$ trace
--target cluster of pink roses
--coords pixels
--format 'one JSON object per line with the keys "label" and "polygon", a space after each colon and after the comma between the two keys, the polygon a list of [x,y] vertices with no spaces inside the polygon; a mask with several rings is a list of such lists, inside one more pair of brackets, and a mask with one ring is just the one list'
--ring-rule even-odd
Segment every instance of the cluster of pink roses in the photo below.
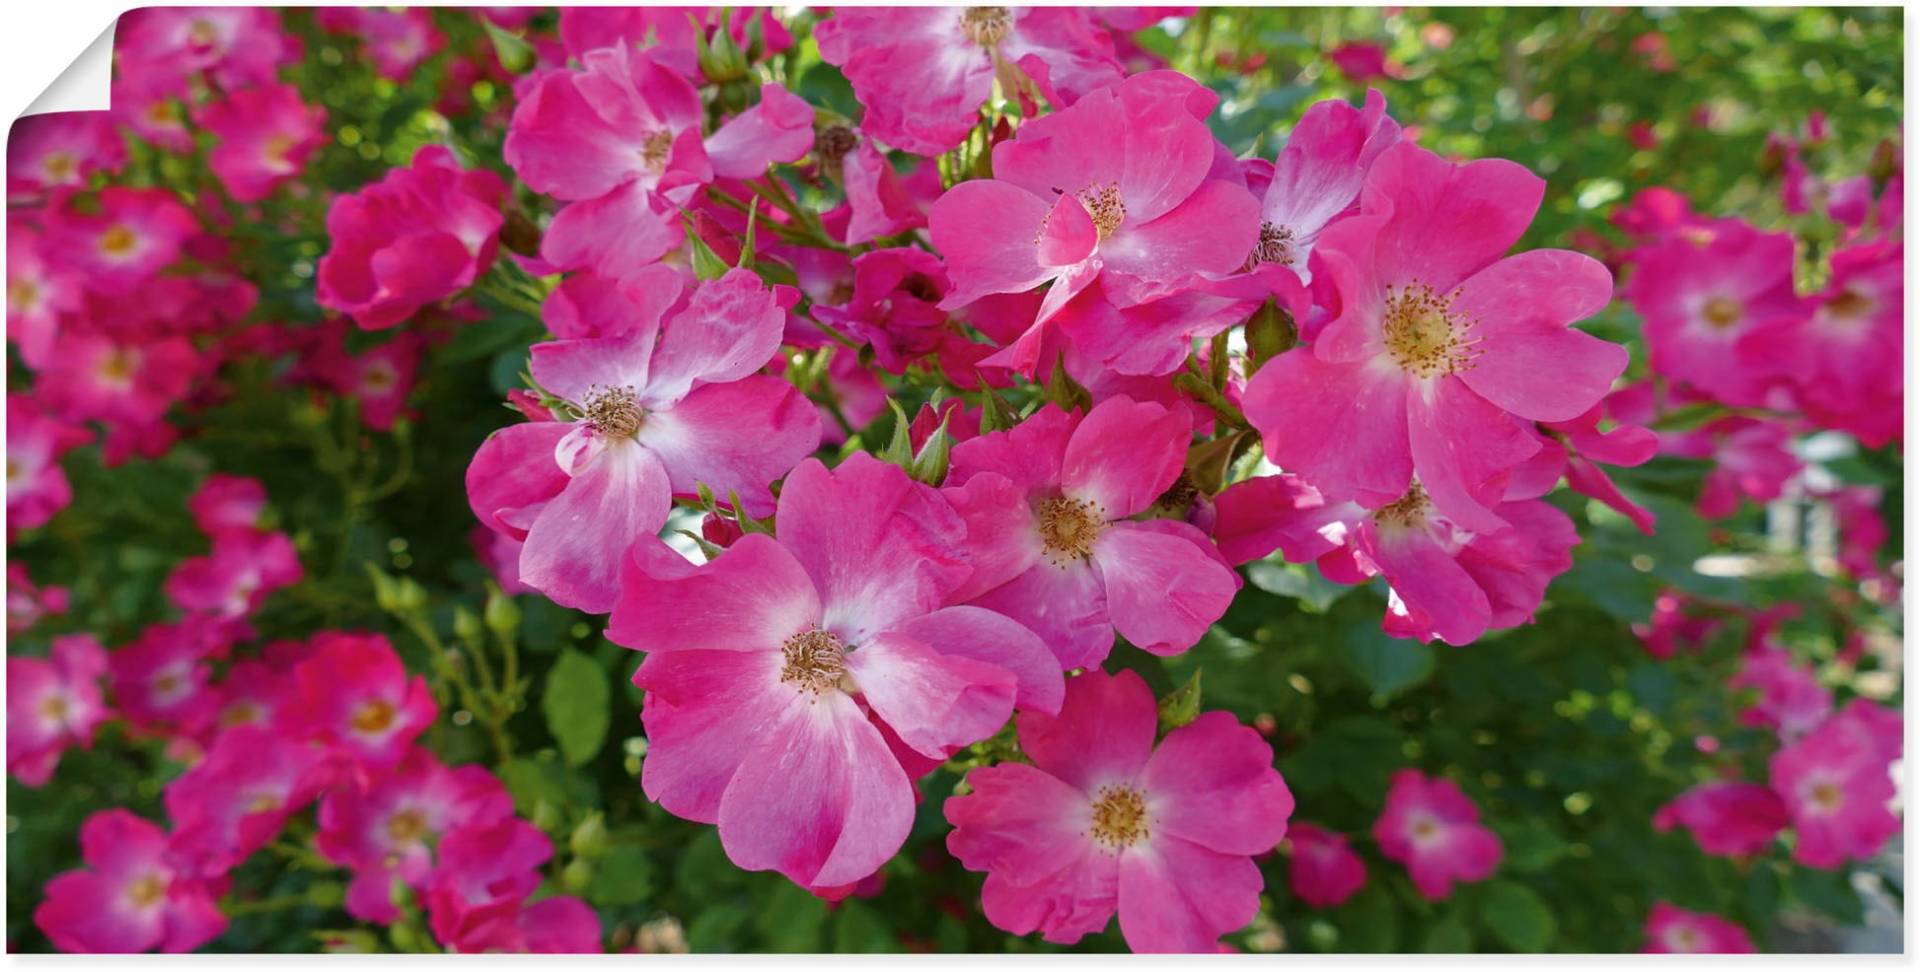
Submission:
{"label": "cluster of pink roses", "polygon": [[[984,907],[997,926],[1071,942],[1118,914],[1135,949],[1200,949],[1251,919],[1260,881],[1248,858],[1279,843],[1292,805],[1264,741],[1218,712],[1170,732],[1155,749],[1152,696],[1134,676],[1099,671],[1118,637],[1157,655],[1187,651],[1226,610],[1242,582],[1232,566],[1279,553],[1347,584],[1383,576],[1392,592],[1389,633],[1458,644],[1528,621],[1578,539],[1570,519],[1538,498],[1561,481],[1630,510],[1595,462],[1635,464],[1651,456],[1650,432],[1599,429],[1602,400],[1627,364],[1626,351],[1568,327],[1609,302],[1613,280],[1600,262],[1565,250],[1506,256],[1540,205],[1545,183],[1508,162],[1451,163],[1402,139],[1381,98],[1313,105],[1275,159],[1234,159],[1206,128],[1217,96],[1172,70],[1125,74],[1106,25],[1082,11],[977,9],[839,11],[817,29],[822,56],[844,69],[865,112],[859,125],[823,116],[773,83],[732,114],[703,110],[699,82],[726,84],[716,56],[689,64],[668,41],[636,48],[634,24],[562,12],[572,63],[538,68],[521,81],[504,155],[523,183],[563,204],[537,243],[512,257],[533,274],[566,273],[542,309],[553,340],[533,347],[522,423],[496,432],[473,457],[467,492],[503,576],[567,606],[610,615],[608,638],[648,654],[634,679],[646,692],[646,793],[678,816],[714,823],[732,861],[837,898],[874,873],[905,840],[918,778],[1016,718],[1020,747],[1035,763],[978,769],[948,809],[955,855],[989,875]],[[1378,839],[1431,896],[1492,873],[1500,848],[1457,788],[1410,773],[1397,781]],[[808,456],[886,411],[879,378],[928,368],[972,397],[925,408],[888,462],[854,451],[832,468]],[[387,264],[431,300],[459,291],[490,254],[449,244],[439,257]],[[1196,436],[1233,438],[1219,465],[1261,445],[1270,473],[1202,487],[1190,458]],[[659,536],[679,504],[704,512],[698,565]],[[1015,420],[999,397],[1026,383],[1069,392]],[[801,207],[779,166],[847,201],[822,214]],[[1228,331],[1262,312],[1276,323],[1235,352]],[[996,88],[1028,117],[981,121]],[[405,245],[386,224],[367,249]],[[921,156],[909,170],[887,162],[884,149]]]}
{"label": "cluster of pink roses", "polygon": [[504,784],[480,766],[449,768],[418,740],[440,711],[423,676],[411,676],[383,635],[323,631],[304,641],[274,641],[256,654],[235,654],[236,642],[253,636],[246,622],[271,588],[274,570],[299,569],[286,536],[256,529],[267,499],[256,481],[216,475],[189,502],[193,518],[213,537],[215,553],[182,562],[166,586],[184,618],[151,626],[134,643],[107,652],[92,635],[58,636],[50,658],[8,658],[8,770],[27,785],[43,785],[68,747],[89,745],[101,724],[116,720],[127,735],[158,739],[190,768],[165,787],[166,829],[122,809],[101,811],[87,820],[79,836],[87,868],[55,877],[34,919],[56,946],[68,951],[191,951],[220,933],[228,921],[218,906],[234,867],[279,840],[291,817],[316,804],[319,827],[312,841],[322,863],[353,871],[344,899],[348,913],[364,921],[390,925],[417,906],[440,945],[458,951],[599,951],[600,920],[583,901],[562,895],[530,900],[553,848],[548,836],[517,816]]}

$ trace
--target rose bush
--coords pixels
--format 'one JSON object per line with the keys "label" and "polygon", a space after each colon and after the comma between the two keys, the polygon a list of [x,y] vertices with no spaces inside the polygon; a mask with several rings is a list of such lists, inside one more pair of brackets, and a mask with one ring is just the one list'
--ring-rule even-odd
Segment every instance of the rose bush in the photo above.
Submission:
{"label": "rose bush", "polygon": [[118,25],[112,111],[22,118],[7,144],[9,945],[20,950],[646,951],[1749,951],[1799,943],[1786,929],[1853,924],[1899,897],[1901,697],[1903,244],[1899,24],[1885,11],[927,9],[141,9]]}

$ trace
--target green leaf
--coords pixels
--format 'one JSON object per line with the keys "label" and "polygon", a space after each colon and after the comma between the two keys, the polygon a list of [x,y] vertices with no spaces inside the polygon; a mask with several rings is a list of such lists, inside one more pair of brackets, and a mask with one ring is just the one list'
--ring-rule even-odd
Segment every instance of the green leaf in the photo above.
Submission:
{"label": "green leaf", "polygon": [[736,268],[751,269],[756,259],[757,212],[761,200],[757,196],[752,199],[749,210],[749,216],[739,259],[736,264]]}
{"label": "green leaf", "polygon": [[763,902],[756,924],[764,939],[768,951],[779,953],[815,953],[821,951],[823,927],[828,914],[827,903],[791,882],[777,883]]}
{"label": "green leaf", "polygon": [[1348,628],[1345,640],[1347,648],[1345,658],[1373,692],[1388,696],[1395,695],[1426,680],[1433,671],[1434,653],[1431,646],[1409,639],[1392,638],[1381,631],[1375,622],[1363,622]]}
{"label": "green leaf", "polygon": [[1494,828],[1500,837],[1504,850],[1502,866],[1512,871],[1527,872],[1537,871],[1547,868],[1562,857],[1567,847],[1566,842],[1549,826],[1537,818],[1526,818],[1516,822],[1496,821]]}
{"label": "green leaf", "polygon": [[1790,877],[1788,885],[1794,900],[1847,924],[1858,924],[1863,920],[1864,910],[1860,897],[1852,885],[1848,871],[1823,871],[1797,867]]}
{"label": "green leaf", "polygon": [[691,951],[700,953],[733,952],[740,950],[739,933],[753,917],[745,905],[722,903],[707,905],[696,914],[687,929],[687,939]]}
{"label": "green leaf", "polygon": [[1289,564],[1272,558],[1248,564],[1247,571],[1248,579],[1255,587],[1280,596],[1293,598],[1299,601],[1302,608],[1314,614],[1325,614],[1336,600],[1357,588],[1353,586],[1337,584],[1326,580],[1315,565]]}
{"label": "green leaf", "polygon": [[846,900],[838,911],[834,925],[834,951],[841,953],[883,953],[900,951],[899,944],[880,916],[869,907],[858,900]]}
{"label": "green leaf", "polygon": [[1643,662],[1629,672],[1626,683],[1627,689],[1639,703],[1656,716],[1666,717],[1671,711],[1677,696],[1677,684],[1674,676],[1667,666],[1652,662]]}
{"label": "green leaf", "polygon": [[1343,946],[1355,952],[1384,953],[1396,951],[1398,947],[1399,911],[1392,895],[1378,881],[1365,889],[1339,911],[1340,942]]}
{"label": "green leaf", "polygon": [[1510,881],[1495,881],[1484,886],[1479,895],[1481,923],[1501,942],[1517,952],[1536,953],[1546,950],[1557,935],[1557,922],[1551,910],[1535,891],[1525,885]]}
{"label": "green leaf", "polygon": [[603,908],[643,903],[653,892],[653,868],[651,860],[639,847],[615,845],[599,862],[586,896],[593,905]]}
{"label": "green leaf", "polygon": [[715,280],[723,276],[731,269],[699,235],[691,216],[684,219],[686,224],[685,237],[692,251],[692,265],[697,279],[703,281]]}
{"label": "green leaf", "polygon": [[1455,915],[1448,915],[1429,927],[1422,937],[1418,949],[1423,953],[1460,954],[1472,952],[1472,935],[1467,926]]}
{"label": "green leaf", "polygon": [[480,21],[492,42],[501,66],[511,73],[523,73],[532,66],[536,58],[532,45],[519,36],[500,27],[485,17],[480,17]]}
{"label": "green leaf", "polygon": [[1185,684],[1160,700],[1158,709],[1160,730],[1164,733],[1190,724],[1198,717],[1201,704],[1201,669],[1196,668]]}
{"label": "green leaf", "polygon": [[542,699],[542,707],[550,730],[569,765],[578,766],[590,761],[600,750],[609,726],[610,687],[606,671],[579,651],[569,648],[562,651],[548,677]]}

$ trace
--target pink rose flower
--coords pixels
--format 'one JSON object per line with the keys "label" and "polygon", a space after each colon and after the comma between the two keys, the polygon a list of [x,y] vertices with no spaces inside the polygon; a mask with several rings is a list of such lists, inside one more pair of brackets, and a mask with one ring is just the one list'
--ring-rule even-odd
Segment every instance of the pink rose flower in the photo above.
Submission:
{"label": "pink rose flower", "polygon": [[109,112],[93,111],[45,113],[20,117],[13,125],[7,144],[7,193],[10,198],[28,196],[62,188],[85,187],[95,172],[116,172],[126,163],[125,142],[114,126]]}
{"label": "pink rose flower", "polygon": [[1798,341],[1782,342],[1778,336],[1782,327],[1798,329],[1808,310],[1794,292],[1794,244],[1789,233],[1762,233],[1744,224],[1729,221],[1719,225],[1704,244],[1685,238],[1670,239],[1636,251],[1624,294],[1641,315],[1650,364],[1660,374],[1689,383],[1730,405],[1762,405],[1769,389],[1801,365],[1796,362]]}
{"label": "pink rose flower", "polygon": [[1346,836],[1303,821],[1295,821],[1289,828],[1288,838],[1291,848],[1289,885],[1294,895],[1313,908],[1331,908],[1340,906],[1365,884],[1366,872],[1364,862],[1352,849]]}
{"label": "pink rose flower", "polygon": [[324,632],[314,637],[312,653],[292,669],[298,705],[289,722],[305,735],[336,747],[366,774],[380,773],[397,764],[408,752],[414,739],[433,721],[438,711],[424,676],[409,675],[384,635]]}
{"label": "pink rose flower", "polygon": [[346,907],[353,917],[386,925],[400,918],[400,911],[392,902],[392,882],[399,879],[419,893],[427,890],[434,870],[434,846],[450,833],[468,826],[491,827],[513,817],[513,802],[502,782],[479,766],[446,767],[429,749],[416,746],[389,772],[361,785],[335,787],[321,801],[316,845],[322,856],[355,872],[346,894]]}
{"label": "pink rose flower", "polygon": [[503,220],[499,209],[507,188],[497,174],[484,169],[462,170],[446,146],[426,145],[417,152],[410,167],[392,169],[379,181],[335,200],[327,213],[327,231],[333,245],[319,263],[317,297],[321,306],[350,315],[363,330],[377,330],[396,325],[429,304],[441,301],[472,285],[493,263]]}
{"label": "pink rose flower", "polygon": [[1848,861],[1871,859],[1901,827],[1900,818],[1888,808],[1897,793],[1890,765],[1901,757],[1903,720],[1897,710],[1883,708],[1866,699],[1856,699],[1811,732],[1773,755],[1769,765],[1771,785],[1784,801],[1795,832],[1794,861],[1806,866],[1827,869],[1839,868]]}
{"label": "pink rose flower", "polygon": [[1249,380],[1243,406],[1273,462],[1306,478],[1325,493],[1373,507],[1398,502],[1413,484],[1434,509],[1466,531],[1492,532],[1507,524],[1496,510],[1512,470],[1540,449],[1521,421],[1563,422],[1576,419],[1600,401],[1627,363],[1627,351],[1567,326],[1601,309],[1612,296],[1611,276],[1599,262],[1571,251],[1541,250],[1503,257],[1532,220],[1545,183],[1513,163],[1489,159],[1458,166],[1405,141],[1385,151],[1369,171],[1360,212],[1324,230],[1317,246],[1342,308],[1308,347],[1298,347],[1270,361]]}
{"label": "pink rose flower", "polygon": [[60,456],[92,440],[92,432],[83,426],[69,424],[44,413],[36,399],[28,395],[9,395],[7,403],[7,526],[10,538],[13,531],[41,526],[72,501],[71,487],[60,464]]}
{"label": "pink rose flower", "polygon": [[252,202],[264,199],[283,183],[300,175],[310,154],[326,141],[324,108],[306,103],[294,86],[279,84],[240,90],[200,108],[198,122],[219,140],[207,163],[235,201]]}
{"label": "pink rose flower", "polygon": [[1303,282],[1310,281],[1309,260],[1322,229],[1355,209],[1372,163],[1400,139],[1400,126],[1386,114],[1385,98],[1376,90],[1368,90],[1364,110],[1337,99],[1322,100],[1309,107],[1292,130],[1271,168],[1263,198],[1259,242],[1249,258],[1249,266],[1266,263],[1289,267]]}
{"label": "pink rose flower", "polygon": [[15,560],[7,564],[6,595],[7,630],[10,634],[31,630],[43,617],[62,615],[68,610],[70,599],[68,587],[53,585],[35,585],[23,561]]}
{"label": "pink rose flower", "polygon": [[1184,469],[1192,429],[1186,412],[1117,395],[1083,415],[1048,406],[1014,428],[968,440],[954,447],[946,495],[967,522],[975,569],[953,597],[1006,614],[1042,635],[1064,669],[1097,665],[1111,650],[1115,632],[1148,651],[1169,656],[1189,649],[1225,611],[1241,583],[1201,531],[1185,523],[1166,519],[1133,520],[1153,507],[1174,484]]}
{"label": "pink rose flower", "polygon": [[1809,666],[1799,665],[1786,649],[1769,645],[1750,650],[1744,656],[1739,670],[1727,684],[1735,690],[1750,688],[1758,691],[1755,703],[1739,712],[1743,724],[1775,729],[1783,741],[1791,742],[1822,722],[1832,709],[1832,694],[1819,683],[1816,672]]}
{"label": "pink rose flower", "polygon": [[496,431],[478,450],[467,473],[468,496],[476,516],[492,529],[526,540],[519,563],[520,580],[561,604],[596,613],[609,611],[617,598],[620,557],[636,539],[654,535],[664,523],[674,495],[691,496],[704,483],[720,498],[737,491],[751,514],[762,515],[773,507],[769,484],[818,446],[819,418],[811,404],[785,380],[757,373],[778,352],[784,319],[773,294],[747,269],[701,285],[661,326],[616,337],[563,340],[533,346],[531,373],[546,391],[570,402],[577,420],[528,423]]}
{"label": "pink rose flower", "polygon": [[822,59],[842,69],[865,111],[863,129],[889,146],[924,156],[933,156],[957,146],[975,125],[998,77],[1006,94],[1031,104],[1036,95],[1058,109],[1072,104],[1093,90],[1121,81],[1123,74],[1109,36],[1095,27],[1084,10],[1048,7],[928,7],[924,8],[841,7],[814,28]]}
{"label": "pink rose flower", "polygon": [[31,787],[43,786],[53,773],[64,751],[71,747],[90,748],[96,727],[110,716],[98,682],[107,669],[107,653],[91,634],[56,636],[48,659],[10,655],[7,660],[7,769],[19,782]]}
{"label": "pink rose flower", "polygon": [[200,230],[195,216],[168,190],[111,186],[98,193],[97,206],[82,210],[75,195],[49,211],[47,216],[49,256],[79,275],[88,290],[110,295],[132,292],[178,258],[187,239]]}
{"label": "pink rose flower", "polygon": [[1033,324],[1042,325],[1097,279],[1114,303],[1129,305],[1176,293],[1204,274],[1226,274],[1239,268],[1258,242],[1259,204],[1243,187],[1225,179],[1210,179],[1214,141],[1204,121],[1218,99],[1212,92],[1177,72],[1164,71],[1135,76],[1118,85],[1091,93],[1070,108],[1023,123],[1016,137],[993,146],[993,178],[961,182],[939,198],[928,213],[932,244],[946,257],[953,288],[939,306],[954,310],[990,294],[1020,293],[1051,283]]}
{"label": "pink rose flower", "polygon": [[79,840],[87,868],[61,873],[46,885],[43,902],[34,910],[34,922],[60,951],[130,953],[159,949],[166,952],[194,951],[225,930],[227,920],[216,907],[214,890],[177,864],[163,830],[121,808],[96,812],[82,826]]}
{"label": "pink rose flower", "polygon": [[257,479],[215,472],[206,478],[188,501],[188,508],[200,529],[212,538],[235,532],[244,533],[256,530],[267,505],[267,497],[264,486]]}
{"label": "pink rose flower", "polygon": [[1449,897],[1456,882],[1478,882],[1492,875],[1504,853],[1499,837],[1479,823],[1479,810],[1454,781],[1438,777],[1429,778],[1415,769],[1405,769],[1395,772],[1383,812],[1372,831],[1384,857],[1406,864],[1412,883],[1427,899],[1437,901]]}
{"label": "pink rose flower", "polygon": [[203,760],[166,786],[165,803],[174,828],[172,849],[186,867],[211,879],[225,874],[278,835],[291,815],[300,811],[316,797],[324,781],[323,750],[266,726],[240,725],[220,733]]}
{"label": "pink rose flower", "polygon": [[1033,764],[1007,762],[977,769],[966,777],[972,793],[947,800],[948,848],[969,869],[989,873],[982,892],[983,913],[997,927],[1019,936],[1039,931],[1047,941],[1068,945],[1104,928],[1117,912],[1125,941],[1135,952],[1213,952],[1220,936],[1245,926],[1258,912],[1263,878],[1251,857],[1269,852],[1285,835],[1295,803],[1261,736],[1224,712],[1208,712],[1154,744],[1158,719],[1154,695],[1137,673],[1123,670],[1113,677],[1096,668],[1072,679],[1058,716],[1023,711],[1017,721],[1020,746]]}
{"label": "pink rose flower", "polygon": [[1687,829],[1705,853],[1718,856],[1741,857],[1757,854],[1766,848],[1788,823],[1785,805],[1771,789],[1761,784],[1733,781],[1718,781],[1693,786],[1659,809],[1651,821],[1655,830],[1665,833],[1677,826]]}
{"label": "pink rose flower", "polygon": [[170,601],[184,613],[198,613],[225,620],[235,620],[251,616],[273,591],[298,583],[305,575],[291,539],[285,533],[254,531],[245,532],[233,531],[216,536],[211,554],[182,560],[169,575],[163,587]]}
{"label": "pink rose flower", "polygon": [[776,870],[803,887],[829,892],[868,877],[901,847],[911,823],[915,796],[902,756],[927,769],[1004,725],[1014,705],[1057,711],[1062,691],[1060,670],[1039,638],[1008,618],[978,607],[947,605],[968,572],[965,524],[938,492],[862,452],[832,471],[810,458],[786,477],[772,535],[748,532],[708,564],[696,568],[657,539],[641,538],[630,552],[606,637],[647,654],[633,681],[647,692],[642,714],[650,746],[641,779],[647,796],[683,819],[716,823],[728,858],[745,870]]}
{"label": "pink rose flower", "polygon": [[1646,922],[1646,953],[1688,953],[1741,954],[1754,952],[1755,948],[1746,930],[1740,926],[1716,915],[1685,910],[1663,901],[1655,902]]}

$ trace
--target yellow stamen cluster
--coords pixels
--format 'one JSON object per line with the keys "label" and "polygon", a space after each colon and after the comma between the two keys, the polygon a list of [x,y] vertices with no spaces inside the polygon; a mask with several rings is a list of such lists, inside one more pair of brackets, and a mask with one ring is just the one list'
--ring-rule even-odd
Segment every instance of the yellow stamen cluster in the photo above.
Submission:
{"label": "yellow stamen cluster", "polygon": [[350,720],[351,727],[357,732],[371,734],[383,732],[391,726],[396,716],[395,706],[383,699],[372,699],[357,707]]}
{"label": "yellow stamen cluster", "polygon": [[584,409],[585,417],[597,434],[616,438],[632,437],[641,426],[645,413],[637,403],[635,390],[629,386],[617,388],[605,388],[596,392],[590,387]]}
{"label": "yellow stamen cluster", "polygon": [[969,7],[962,13],[961,28],[968,38],[977,44],[990,49],[999,44],[1012,29],[1013,16],[1009,7]]}
{"label": "yellow stamen cluster", "polygon": [[1851,287],[1847,287],[1825,304],[1823,309],[1829,320],[1844,321],[1852,321],[1866,316],[1875,308],[1875,301],[1869,296]]}
{"label": "yellow stamen cluster", "polygon": [[1117,230],[1124,220],[1126,210],[1115,183],[1083,189],[1078,195],[1096,229],[1100,240],[1105,241]]}
{"label": "yellow stamen cluster", "polygon": [[1095,841],[1114,851],[1137,844],[1148,837],[1147,809],[1144,795],[1138,790],[1123,785],[1110,785],[1099,789],[1092,811],[1092,821],[1089,834]]}
{"label": "yellow stamen cluster", "polygon": [[1103,510],[1092,501],[1055,497],[1043,501],[1038,508],[1039,531],[1043,546],[1043,554],[1055,567],[1064,567],[1090,558],[1094,544],[1107,523]]}
{"label": "yellow stamen cluster", "polygon": [[138,242],[136,235],[127,226],[116,224],[105,231],[99,238],[99,246],[102,252],[115,257],[128,255],[134,250]]}
{"label": "yellow stamen cluster", "polygon": [[1711,326],[1717,329],[1724,329],[1732,327],[1740,321],[1743,315],[1743,308],[1737,300],[1724,296],[1716,296],[1707,300],[1702,307],[1702,318]]}
{"label": "yellow stamen cluster", "polygon": [[781,675],[781,681],[817,695],[836,688],[846,674],[844,641],[831,632],[819,629],[809,629],[787,639],[782,646],[784,664]]}
{"label": "yellow stamen cluster", "polygon": [[410,808],[398,812],[389,817],[386,826],[387,836],[392,844],[400,846],[412,845],[417,842],[426,834],[428,827],[425,817],[419,810]]}
{"label": "yellow stamen cluster", "polygon": [[663,170],[670,153],[674,136],[666,130],[657,130],[646,135],[642,142],[639,152],[643,165],[651,171],[657,172]]}
{"label": "yellow stamen cluster", "polygon": [[1414,482],[1406,494],[1392,503],[1377,510],[1373,515],[1377,524],[1402,528],[1416,528],[1424,525],[1434,509],[1422,486]]}
{"label": "yellow stamen cluster", "polygon": [[1289,267],[1296,261],[1293,249],[1294,233],[1292,229],[1263,221],[1261,225],[1259,239],[1247,262],[1247,269],[1262,263],[1271,263]]}
{"label": "yellow stamen cluster", "polygon": [[165,896],[168,883],[159,875],[149,874],[139,878],[128,885],[126,892],[127,899],[137,908],[144,909],[151,907],[161,902]]}
{"label": "yellow stamen cluster", "polygon": [[1383,320],[1383,339],[1389,355],[1406,373],[1422,378],[1432,378],[1470,369],[1479,353],[1475,347],[1480,341],[1470,335],[1474,323],[1451,311],[1451,298],[1436,293],[1427,285],[1415,281],[1402,288],[1391,288],[1387,295]]}

